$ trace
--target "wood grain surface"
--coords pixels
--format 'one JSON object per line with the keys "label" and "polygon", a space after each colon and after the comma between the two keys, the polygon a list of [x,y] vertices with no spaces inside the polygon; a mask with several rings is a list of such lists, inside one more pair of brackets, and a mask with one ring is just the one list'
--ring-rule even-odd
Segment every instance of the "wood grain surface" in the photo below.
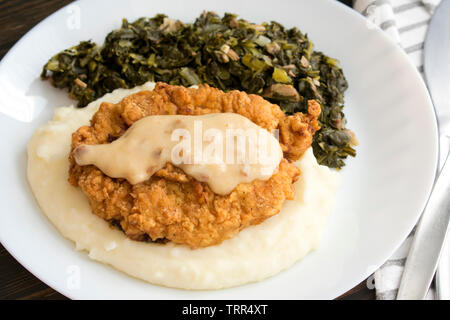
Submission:
{"label": "wood grain surface", "polygon": [[[0,32],[0,60],[4,56],[13,45],[27,32],[39,22],[60,8],[71,2],[70,0],[0,0],[0,24],[2,32]],[[49,287],[29,272],[23,267],[0,245],[0,299],[68,299]],[[366,300],[375,298],[375,292],[367,287],[367,280],[363,282],[339,298],[342,299],[362,299]],[[342,0],[345,4],[350,5],[351,0]]]}

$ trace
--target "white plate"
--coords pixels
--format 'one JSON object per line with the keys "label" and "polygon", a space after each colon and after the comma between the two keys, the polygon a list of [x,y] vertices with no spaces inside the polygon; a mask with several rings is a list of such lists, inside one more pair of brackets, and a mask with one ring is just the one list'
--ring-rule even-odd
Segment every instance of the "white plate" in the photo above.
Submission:
{"label": "white plate", "polygon": [[[174,0],[156,1],[137,0],[129,1],[90,1],[76,2],[50,16],[23,37],[5,57],[0,64],[0,142],[1,157],[0,212],[0,241],[18,261],[39,278],[58,291],[71,298],[111,298],[256,299],[268,299],[335,298],[357,284],[368,276],[390,256],[412,229],[425,205],[435,175],[437,154],[437,129],[434,112],[425,86],[419,74],[403,52],[378,29],[372,26],[358,14],[335,1],[326,0],[278,1],[254,0],[248,1],[230,0],[213,3],[209,0],[197,1]],[[39,79],[41,68],[50,56],[82,40],[91,39],[101,43],[108,31],[119,27],[123,16],[130,19],[162,13],[186,21],[192,21],[205,9],[220,13],[233,12],[251,21],[258,22],[275,20],[289,27],[296,26],[308,34],[318,49],[340,60],[350,86],[346,96],[346,112],[350,127],[356,132],[360,142],[357,158],[348,160],[342,174],[336,209],[332,215],[321,248],[285,272],[262,282],[224,290],[193,292],[157,287],[129,277],[106,266],[89,259],[85,253],[75,251],[73,243],[63,238],[39,210],[26,181],[26,145],[34,129],[49,120],[54,108],[69,103],[65,92],[54,88]],[[73,273],[77,267],[80,272],[81,287],[71,287]]]}

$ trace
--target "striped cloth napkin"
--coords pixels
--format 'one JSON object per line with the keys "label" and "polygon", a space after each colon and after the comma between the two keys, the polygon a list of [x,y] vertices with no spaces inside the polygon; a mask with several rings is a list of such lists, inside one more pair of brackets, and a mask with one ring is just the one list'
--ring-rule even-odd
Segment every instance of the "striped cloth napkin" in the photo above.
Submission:
{"label": "striped cloth napkin", "polygon": [[[378,26],[388,34],[394,42],[403,48],[419,71],[423,76],[423,46],[429,22],[434,10],[441,0],[355,0],[353,7],[369,19],[374,24]],[[412,232],[400,247],[374,274],[374,279],[377,299],[386,300],[391,300],[395,299],[397,294],[406,259],[411,245],[414,229]],[[434,299],[434,293],[431,289],[427,295],[427,299]]]}

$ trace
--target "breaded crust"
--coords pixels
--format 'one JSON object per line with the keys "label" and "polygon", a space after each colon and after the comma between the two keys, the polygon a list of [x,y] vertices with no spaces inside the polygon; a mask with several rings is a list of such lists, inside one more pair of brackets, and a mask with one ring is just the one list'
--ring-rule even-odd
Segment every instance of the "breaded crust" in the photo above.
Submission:
{"label": "breaded crust", "polygon": [[117,104],[103,103],[91,120],[90,126],[81,127],[72,135],[72,150],[82,144],[100,144],[112,142],[123,134],[133,123],[146,116],[168,114],[197,115],[210,113],[231,112],[241,114],[260,126],[270,131],[279,129],[280,141],[285,157],[281,162],[278,170],[268,181],[255,181],[238,185],[230,194],[223,196],[215,194],[206,183],[197,181],[169,163],[148,180],[133,186],[124,179],[109,178],[94,166],[77,166],[71,151],[70,156],[69,182],[75,186],[79,186],[89,199],[93,213],[122,229],[133,240],[170,241],[196,248],[219,244],[224,240],[232,237],[247,226],[258,224],[279,212],[285,200],[293,198],[294,192],[293,184],[301,173],[290,161],[298,159],[311,145],[314,132],[320,128],[317,119],[320,113],[320,105],[315,101],[309,101],[309,113],[286,116],[277,105],[271,103],[256,95],[251,95],[238,91],[224,92],[206,85],[195,89],[158,83],[153,91],[142,91],[127,97]]}

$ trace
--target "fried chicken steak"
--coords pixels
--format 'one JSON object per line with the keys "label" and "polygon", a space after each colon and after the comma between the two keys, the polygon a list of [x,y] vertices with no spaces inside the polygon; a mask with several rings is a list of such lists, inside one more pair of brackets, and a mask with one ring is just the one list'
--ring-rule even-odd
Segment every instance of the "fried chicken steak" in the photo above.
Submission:
{"label": "fried chicken steak", "polygon": [[[279,212],[285,200],[293,198],[294,192],[293,184],[299,177],[301,171],[290,161],[295,161],[310,147],[314,133],[319,129],[318,118],[321,106],[314,100],[308,101],[308,114],[297,113],[287,117],[280,108],[259,96],[237,91],[225,92],[202,84],[198,89],[157,83],[153,91],[142,91],[131,95],[116,104],[103,102],[91,120],[90,126],[83,126],[73,133],[70,157],[69,182],[73,185],[79,187],[89,200],[93,213],[119,228],[131,239],[141,241],[163,242],[170,241],[196,248],[214,245],[232,237],[248,226],[258,224]],[[144,117],[155,115],[197,115],[232,112],[242,115],[261,127],[270,131],[279,129],[280,144],[284,154],[277,171],[266,181],[255,180],[250,183],[241,183],[229,194],[225,196],[214,194],[206,183],[200,182],[187,175],[180,169],[169,163],[145,182],[133,185],[124,179],[109,177],[93,165],[80,166],[74,161],[73,150],[82,144],[99,144],[110,143],[125,133],[132,124]]]}

